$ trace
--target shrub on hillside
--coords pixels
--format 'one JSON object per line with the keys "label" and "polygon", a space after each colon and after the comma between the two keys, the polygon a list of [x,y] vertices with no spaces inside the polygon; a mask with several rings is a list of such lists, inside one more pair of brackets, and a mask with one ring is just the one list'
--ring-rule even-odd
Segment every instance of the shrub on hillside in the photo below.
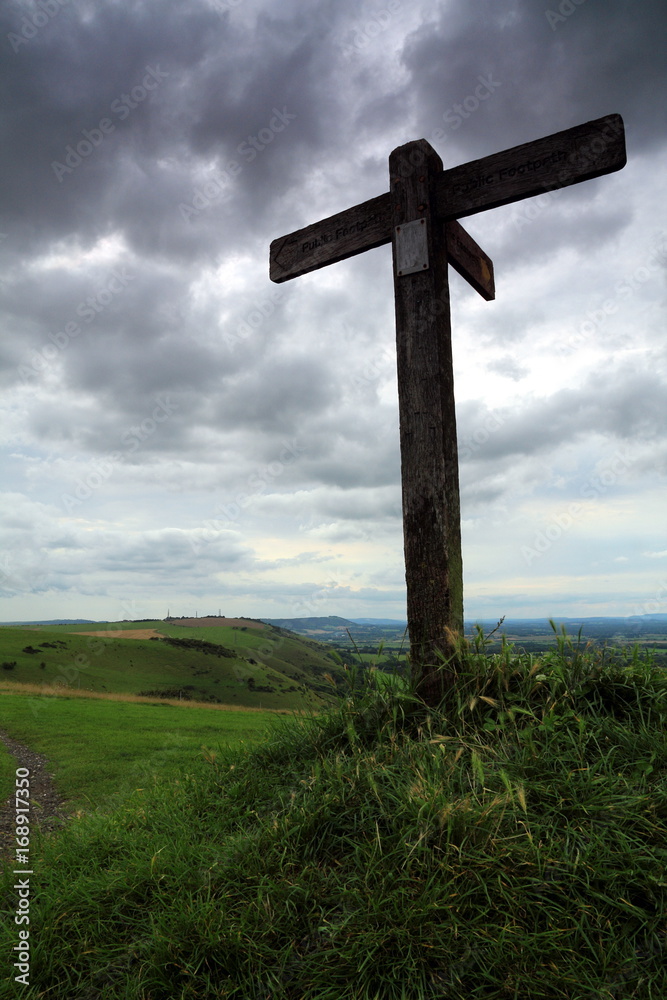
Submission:
{"label": "shrub on hillside", "polygon": [[221,645],[198,639],[184,639],[172,637],[152,637],[158,641],[163,642],[178,648],[189,649],[218,656],[218,657],[235,658],[237,654],[233,651]]}
{"label": "shrub on hillside", "polygon": [[140,697],[155,697],[169,699],[191,700],[192,695],[187,692],[195,689],[191,684],[183,687],[177,687],[161,689],[157,689],[142,691],[138,693]]}

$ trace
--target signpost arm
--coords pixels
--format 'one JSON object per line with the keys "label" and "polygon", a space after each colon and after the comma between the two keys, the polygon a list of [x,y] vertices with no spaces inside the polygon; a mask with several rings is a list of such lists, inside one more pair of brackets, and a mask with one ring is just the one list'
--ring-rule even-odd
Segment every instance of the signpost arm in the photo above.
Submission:
{"label": "signpost arm", "polygon": [[458,218],[555,190],[623,168],[626,161],[624,126],[621,116],[614,114],[444,171],[441,159],[425,139],[396,148],[390,156],[390,192],[273,241],[270,250],[270,280],[282,282],[392,241],[394,272],[405,560],[412,671],[425,704],[436,706],[456,678],[456,635],[463,633],[463,595],[458,468],[447,261],[488,301],[495,297],[493,262],[459,224]]}
{"label": "signpost arm", "polygon": [[[442,160],[425,139],[396,148],[389,157],[396,324],[403,512],[408,617],[412,671],[421,697],[429,705],[436,706],[456,678],[455,635],[463,632],[463,595],[457,441],[454,400],[446,229],[436,215],[437,180],[442,173]],[[443,657],[450,663],[443,668]]]}

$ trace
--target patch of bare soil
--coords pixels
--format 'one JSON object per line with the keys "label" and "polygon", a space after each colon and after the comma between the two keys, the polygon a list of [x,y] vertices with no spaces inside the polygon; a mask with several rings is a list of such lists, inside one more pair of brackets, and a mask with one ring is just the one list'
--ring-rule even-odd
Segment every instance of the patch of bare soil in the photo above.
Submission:
{"label": "patch of bare soil", "polygon": [[[56,790],[48,759],[0,731],[0,739],[15,759],[17,768],[25,768],[29,770],[30,810],[30,827],[38,826],[41,832],[49,832],[60,828],[69,817],[64,801]],[[7,859],[12,855],[16,847],[15,834],[15,800],[13,794],[3,804],[0,814],[0,859]]]}

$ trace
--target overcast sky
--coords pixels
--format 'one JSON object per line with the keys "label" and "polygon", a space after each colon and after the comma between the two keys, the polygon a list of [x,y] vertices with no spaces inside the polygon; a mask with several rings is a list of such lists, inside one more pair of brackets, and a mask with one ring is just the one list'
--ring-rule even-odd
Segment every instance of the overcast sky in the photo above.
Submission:
{"label": "overcast sky", "polygon": [[280,285],[269,282],[268,253],[271,240],[389,190],[388,153],[413,138],[431,141],[447,168],[616,112],[625,121],[628,161],[624,169],[544,197],[476,214],[463,224],[494,260],[497,300],[488,303],[450,269],[461,488],[466,618],[667,613],[667,170],[667,10],[662,0],[388,0],[5,0],[0,17],[2,101],[0,160],[2,532],[0,621],[79,616],[107,620],[215,613],[261,617],[328,615],[405,618],[405,601],[391,248],[387,245]]}

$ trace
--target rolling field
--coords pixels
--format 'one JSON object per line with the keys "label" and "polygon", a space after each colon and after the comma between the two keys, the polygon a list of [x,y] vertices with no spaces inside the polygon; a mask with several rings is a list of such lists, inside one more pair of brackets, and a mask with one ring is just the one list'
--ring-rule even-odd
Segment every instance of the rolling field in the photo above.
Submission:
{"label": "rolling field", "polygon": [[140,622],[94,623],[90,625],[0,627],[0,681],[43,686],[44,691],[67,688],[99,693],[149,694],[254,707],[294,709],[321,708],[328,700],[331,689],[323,674],[335,673],[341,669],[321,645],[261,623],[192,627],[166,622]]}
{"label": "rolling field", "polygon": [[[2,731],[48,758],[52,763],[56,785],[71,811],[114,806],[134,790],[144,785],[150,786],[156,777],[176,776],[204,753],[215,756],[222,748],[255,741],[265,732],[274,712],[253,710],[226,710],[213,706],[186,704],[179,706],[163,703],[148,704],[80,696],[36,696],[6,687],[0,691],[0,712]],[[14,781],[15,760],[0,743],[0,799],[6,800]]]}
{"label": "rolling field", "polygon": [[[56,787],[72,812],[111,804],[134,788],[162,776],[175,775],[204,752],[216,754],[218,748],[256,739],[276,712],[320,711],[331,700],[331,685],[322,675],[341,670],[324,649],[312,642],[260,623],[235,618],[179,624],[158,621],[0,627],[0,727],[8,736],[46,756],[53,765]],[[0,742],[0,801],[5,801],[13,784],[16,760]]]}
{"label": "rolling field", "polygon": [[[193,626],[156,621],[34,626],[8,626],[0,628],[0,729],[9,736],[47,757],[53,766],[56,786],[71,811],[110,805],[144,783],[179,772],[202,753],[256,739],[276,712],[320,711],[331,698],[331,685],[322,676],[341,669],[319,645],[257,622],[229,619],[215,625],[193,621]],[[16,760],[0,742],[0,801],[5,801],[13,784]]]}
{"label": "rolling field", "polygon": [[[27,1000],[62,996],[72,1000],[306,1000],[469,1000],[473,997],[557,1000],[656,1000],[667,996],[665,847],[667,831],[667,674],[639,655],[585,648],[562,637],[557,650],[538,659],[509,649],[488,658],[482,642],[464,647],[456,684],[437,708],[421,704],[408,678],[391,684],[381,672],[352,670],[332,710],[292,720],[259,712],[127,703],[70,693],[46,698],[38,720],[17,688],[0,695],[0,710],[21,738],[51,758],[82,812],[61,830],[30,845],[30,985],[20,993]],[[13,866],[5,865],[0,880],[6,913],[22,906]],[[0,926],[0,950],[8,955],[17,944],[16,926],[9,919]],[[10,972],[0,983],[0,996],[17,996]]]}

